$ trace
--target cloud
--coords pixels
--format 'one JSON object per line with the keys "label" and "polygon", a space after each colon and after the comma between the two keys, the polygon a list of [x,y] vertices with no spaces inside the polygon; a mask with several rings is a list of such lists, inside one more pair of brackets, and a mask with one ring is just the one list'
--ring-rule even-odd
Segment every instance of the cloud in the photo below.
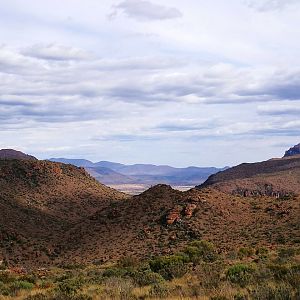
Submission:
{"label": "cloud", "polygon": [[297,103],[293,103],[283,104],[273,103],[269,105],[266,105],[258,106],[258,113],[262,115],[277,116],[299,116],[300,114],[300,103],[299,103],[295,102]]}
{"label": "cloud", "polygon": [[109,17],[114,18],[119,12],[123,13],[128,17],[134,19],[138,21],[147,21],[164,20],[180,18],[184,15],[176,8],[163,6],[161,5],[155,4],[149,1],[143,0],[125,0],[118,4],[113,6],[113,11]]}
{"label": "cloud", "polygon": [[247,0],[245,1],[248,6],[256,10],[263,12],[274,11],[274,10],[277,11],[282,10],[291,5],[299,3],[299,1],[297,0]]}
{"label": "cloud", "polygon": [[42,44],[36,44],[24,50],[23,49],[23,54],[27,56],[47,60],[61,61],[68,60],[80,60],[88,58],[88,54],[84,51],[80,49],[72,47],[69,47],[57,44],[50,44],[46,45]]}
{"label": "cloud", "polygon": [[220,122],[214,118],[204,119],[199,120],[195,119],[186,119],[176,118],[178,119],[170,120],[161,123],[156,126],[156,129],[163,131],[170,132],[188,132],[199,131],[208,130],[212,128],[214,128],[220,125]]}

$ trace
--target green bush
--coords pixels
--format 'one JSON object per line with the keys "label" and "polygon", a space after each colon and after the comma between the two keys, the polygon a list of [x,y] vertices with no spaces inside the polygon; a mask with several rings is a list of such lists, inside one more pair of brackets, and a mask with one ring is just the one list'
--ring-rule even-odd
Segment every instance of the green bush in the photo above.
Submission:
{"label": "green bush", "polygon": [[164,278],[168,280],[175,278],[181,277],[186,273],[188,269],[186,263],[187,263],[187,259],[185,256],[181,255],[170,255],[172,256],[167,256],[159,257],[155,259],[150,261],[149,264],[152,271],[158,273]]}
{"label": "green bush", "polygon": [[238,253],[238,257],[240,258],[249,257],[253,255],[254,254],[254,250],[251,248],[245,247],[243,247],[239,249]]}
{"label": "green bush", "polygon": [[18,280],[13,282],[9,285],[9,295],[11,296],[15,296],[17,295],[19,291],[24,290],[29,290],[33,289],[34,285],[32,283],[25,281]]}
{"label": "green bush", "polygon": [[[195,241],[190,244],[190,245],[192,252],[193,255],[196,255],[204,261],[207,262],[212,262],[216,261],[218,257],[214,246],[213,244],[207,241],[203,240],[199,241]],[[194,249],[196,248],[197,250]]]}
{"label": "green bush", "polygon": [[106,269],[103,273],[103,277],[124,277],[128,275],[128,273],[132,273],[130,272],[132,271],[126,268],[122,268],[114,267],[116,268],[112,268]]}
{"label": "green bush", "polygon": [[158,284],[164,282],[164,278],[161,275],[150,270],[142,270],[144,271],[139,271],[134,274],[133,278],[136,283],[140,286],[144,286]]}
{"label": "green bush", "polygon": [[82,286],[82,281],[79,279],[69,279],[59,282],[59,283],[56,289],[56,292],[67,297],[72,297],[76,295],[81,290]]}
{"label": "green bush", "polygon": [[244,287],[251,282],[252,277],[255,270],[253,266],[244,264],[236,264],[236,265],[229,267],[226,273],[226,275],[227,279],[231,282],[239,285],[242,287]]}

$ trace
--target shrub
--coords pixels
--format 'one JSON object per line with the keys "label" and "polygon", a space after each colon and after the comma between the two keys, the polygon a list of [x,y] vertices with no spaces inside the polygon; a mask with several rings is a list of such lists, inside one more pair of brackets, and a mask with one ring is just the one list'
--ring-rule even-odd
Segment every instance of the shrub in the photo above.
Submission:
{"label": "shrub", "polygon": [[254,250],[251,248],[245,247],[243,247],[239,249],[238,253],[238,257],[240,258],[249,257],[253,255],[254,254]]}
{"label": "shrub", "polygon": [[109,298],[114,299],[122,299],[124,300],[132,298],[132,292],[134,287],[133,283],[131,279],[127,279],[115,277],[110,277],[112,278],[107,278],[107,279],[104,283],[104,292]]}
{"label": "shrub", "polygon": [[287,275],[289,271],[289,268],[287,266],[283,265],[273,264],[274,265],[269,265],[268,268],[271,272],[276,280],[283,280]]}
{"label": "shrub", "polygon": [[59,294],[64,295],[68,297],[72,297],[74,296],[81,290],[82,286],[82,281],[79,279],[68,279],[59,283],[56,289],[56,292]]}
{"label": "shrub", "polygon": [[279,250],[278,255],[279,259],[282,260],[286,260],[295,256],[297,253],[298,252],[297,249],[290,247],[288,248],[283,248]]}
{"label": "shrub", "polygon": [[136,258],[129,256],[125,257],[123,257],[123,258],[119,260],[118,265],[119,266],[122,268],[134,268],[138,266],[138,260]]}
{"label": "shrub", "polygon": [[10,293],[8,286],[4,284],[4,283],[0,281],[0,295],[8,296]]}
{"label": "shrub", "polygon": [[286,285],[281,285],[273,287],[267,285],[263,285],[258,287],[253,291],[252,290],[251,295],[252,299],[257,300],[292,300],[293,298],[293,292],[290,286]]}
{"label": "shrub", "polygon": [[170,290],[166,284],[156,284],[152,286],[149,292],[149,295],[153,297],[158,297],[162,298],[166,297],[170,294]]}
{"label": "shrub", "polygon": [[170,255],[172,256],[167,256],[159,257],[151,261],[150,262],[149,264],[152,271],[158,273],[164,278],[168,280],[170,280],[174,278],[181,277],[187,272],[187,268],[186,264],[187,260],[185,256],[181,255]]}
{"label": "shrub", "polygon": [[201,287],[202,286],[206,289],[214,289],[218,288],[221,283],[222,278],[221,278],[224,271],[224,267],[223,263],[217,262],[213,263],[203,263],[198,267],[196,272],[198,279],[201,283]]}
{"label": "shrub", "polygon": [[134,274],[133,278],[138,285],[140,286],[144,286],[158,284],[164,282],[164,278],[159,274],[151,271],[152,270],[142,270],[144,271],[139,271]]}
{"label": "shrub", "polygon": [[234,296],[234,300],[248,300],[249,299],[247,295],[241,294],[239,293]]}
{"label": "shrub", "polygon": [[128,269],[124,268],[120,268],[116,267],[117,268],[110,268],[105,270],[102,275],[104,276],[102,277],[125,277],[128,273]]}
{"label": "shrub", "polygon": [[0,272],[0,282],[6,283],[10,283],[16,280],[16,278],[11,275],[7,272]]}
{"label": "shrub", "polygon": [[270,251],[266,248],[264,247],[260,247],[262,248],[258,248],[255,253],[259,258],[263,260],[267,259],[269,252]]}
{"label": "shrub", "polygon": [[27,296],[24,300],[47,300],[50,298],[46,295],[41,293],[37,293],[39,294],[31,295]]}
{"label": "shrub", "polygon": [[227,279],[233,283],[240,285],[241,287],[245,287],[248,283],[249,284],[253,276],[254,271],[255,271],[254,267],[249,265],[243,264],[237,264],[233,266],[232,266],[227,270],[226,275]]}
{"label": "shrub", "polygon": [[203,261],[208,262],[214,262],[217,258],[217,254],[215,248],[213,244],[207,241],[203,240],[199,241],[195,241],[190,244],[191,247],[199,249],[196,252],[199,258],[200,257]]}

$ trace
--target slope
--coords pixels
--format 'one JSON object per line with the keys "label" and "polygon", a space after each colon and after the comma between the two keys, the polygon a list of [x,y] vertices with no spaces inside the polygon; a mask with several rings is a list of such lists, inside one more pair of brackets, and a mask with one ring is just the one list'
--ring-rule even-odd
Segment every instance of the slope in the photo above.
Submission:
{"label": "slope", "polygon": [[100,184],[83,169],[74,166],[45,161],[5,159],[0,161],[0,253],[12,262],[34,263],[49,262],[55,258],[63,244],[65,232],[80,220],[89,216],[113,203],[127,198],[128,196]]}

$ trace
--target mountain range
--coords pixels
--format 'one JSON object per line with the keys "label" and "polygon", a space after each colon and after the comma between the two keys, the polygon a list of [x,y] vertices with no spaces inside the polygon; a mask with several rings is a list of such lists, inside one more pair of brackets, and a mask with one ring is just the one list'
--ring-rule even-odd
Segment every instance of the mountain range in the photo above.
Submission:
{"label": "mountain range", "polygon": [[159,184],[136,196],[130,196],[105,186],[97,181],[81,167],[55,162],[21,158],[6,155],[0,162],[0,260],[5,260],[10,265],[36,267],[69,263],[109,263],[127,256],[146,258],[154,255],[169,254],[178,251],[195,239],[203,239],[214,242],[218,249],[228,252],[239,247],[263,246],[271,248],[283,244],[287,247],[297,245],[300,239],[300,196],[300,156],[296,155],[252,164],[242,164],[211,176],[205,183],[185,192],[172,189],[169,185]]}
{"label": "mountain range", "polygon": [[129,185],[143,185],[142,190],[144,190],[151,186],[158,184],[167,184],[173,186],[185,186],[192,187],[203,182],[211,175],[228,168],[228,167],[223,168],[207,167],[197,167],[177,168],[166,165],[138,164],[128,165],[106,161],[102,161],[94,163],[88,160],[82,159],[50,158],[49,161],[71,164],[79,167],[83,167],[94,177],[100,182],[113,187]]}

